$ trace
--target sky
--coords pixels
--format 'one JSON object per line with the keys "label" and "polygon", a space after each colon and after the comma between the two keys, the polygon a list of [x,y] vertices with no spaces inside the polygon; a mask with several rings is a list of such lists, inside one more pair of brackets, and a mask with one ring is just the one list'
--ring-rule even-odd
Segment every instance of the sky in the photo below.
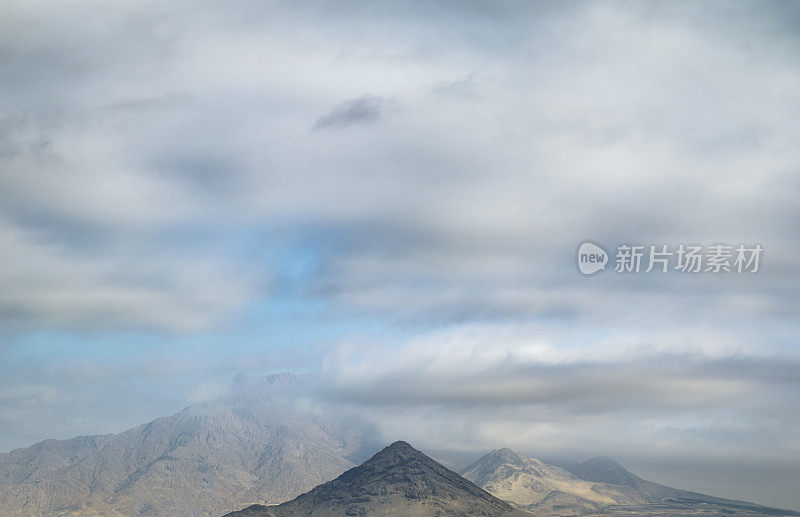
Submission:
{"label": "sky", "polygon": [[[508,446],[539,456],[582,460],[599,453],[613,457],[644,477],[685,488],[800,510],[800,348],[800,203],[800,7],[794,2],[280,2],[10,2],[0,6],[0,450],[6,451],[48,438],[117,432],[219,395],[236,373],[309,372],[321,378],[326,400],[351,406],[372,416],[388,434],[423,447],[472,451]],[[613,257],[617,245],[762,245],[758,273],[617,273],[579,274],[575,252],[584,241],[599,243]]]}

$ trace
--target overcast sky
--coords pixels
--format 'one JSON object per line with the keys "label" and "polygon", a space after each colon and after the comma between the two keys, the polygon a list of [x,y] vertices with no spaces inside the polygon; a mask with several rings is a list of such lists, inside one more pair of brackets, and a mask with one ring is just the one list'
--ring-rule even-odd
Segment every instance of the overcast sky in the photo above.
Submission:
{"label": "overcast sky", "polygon": [[[327,387],[325,397],[371,413],[391,438],[427,447],[478,451],[507,445],[535,455],[579,459],[598,454],[613,456],[645,477],[719,495],[800,508],[800,318],[800,7],[794,2],[391,3],[377,2],[9,2],[0,10],[0,451],[25,446],[45,438],[117,432],[218,394],[236,373],[317,372]],[[619,244],[759,244],[765,249],[755,274],[603,273],[584,278],[576,269],[576,247],[587,239],[613,250]]]}

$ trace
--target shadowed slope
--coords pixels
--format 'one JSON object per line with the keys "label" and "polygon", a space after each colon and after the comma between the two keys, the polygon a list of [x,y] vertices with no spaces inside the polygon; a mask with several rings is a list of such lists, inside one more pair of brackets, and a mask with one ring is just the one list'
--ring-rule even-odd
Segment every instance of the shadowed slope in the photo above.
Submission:
{"label": "shadowed slope", "polygon": [[417,516],[450,515],[499,516],[528,515],[515,509],[509,504],[495,497],[416,450],[405,442],[399,441],[384,449],[363,464],[344,473],[339,478],[319,486],[291,501],[275,507],[253,506],[239,512],[233,512],[230,516],[301,516],[378,515]]}

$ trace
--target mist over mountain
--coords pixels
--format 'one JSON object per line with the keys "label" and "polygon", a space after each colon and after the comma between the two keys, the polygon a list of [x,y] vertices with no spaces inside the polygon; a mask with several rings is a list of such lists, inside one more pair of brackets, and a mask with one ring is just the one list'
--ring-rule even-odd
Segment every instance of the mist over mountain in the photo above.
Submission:
{"label": "mist over mountain", "polygon": [[411,516],[457,515],[468,516],[524,516],[528,513],[519,511],[509,504],[493,496],[415,449],[405,442],[398,441],[379,452],[363,464],[346,472],[334,480],[319,486],[289,502],[273,507],[257,505],[227,515],[234,517],[343,516],[376,515]]}
{"label": "mist over mountain", "polygon": [[518,510],[540,515],[794,515],[798,513],[671,488],[640,478],[610,458],[598,457],[563,468],[506,448],[492,450],[457,474],[404,442],[395,442],[355,468],[384,444],[377,430],[358,414],[321,402],[316,377],[282,373],[256,378],[237,375],[226,394],[211,402],[194,404],[177,413],[118,434],[83,436],[67,440],[48,440],[0,455],[0,507],[2,515],[218,515],[243,507],[236,515],[267,515],[275,517],[299,515],[523,515]]}
{"label": "mist over mountain", "polygon": [[494,495],[532,513],[542,515],[691,515],[696,514],[719,515],[800,515],[796,512],[767,507],[747,502],[718,498],[698,493],[675,489],[645,480],[628,471],[610,458],[596,457],[574,466],[567,470],[524,455],[510,449],[505,448],[492,451],[464,469],[462,475]]}
{"label": "mist over mountain", "polygon": [[91,514],[97,512],[131,515],[218,515],[226,510],[255,502],[275,504],[288,500],[338,475],[366,457],[362,450],[375,451],[371,428],[352,415],[337,415],[319,408],[303,397],[312,379],[289,374],[278,374],[258,379],[237,376],[228,395],[215,402],[192,405],[177,413],[118,434],[77,437],[69,440],[48,440],[0,455],[0,507],[3,515]]}

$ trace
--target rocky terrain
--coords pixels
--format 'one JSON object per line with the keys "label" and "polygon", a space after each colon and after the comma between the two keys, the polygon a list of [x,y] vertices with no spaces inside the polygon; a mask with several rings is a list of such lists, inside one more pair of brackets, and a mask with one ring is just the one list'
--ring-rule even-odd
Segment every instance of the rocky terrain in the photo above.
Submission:
{"label": "rocky terrain", "polygon": [[687,515],[800,515],[792,512],[670,488],[640,478],[609,458],[595,458],[567,469],[506,449],[493,450],[462,471],[461,477],[404,442],[396,442],[361,465],[354,467],[379,448],[375,432],[356,416],[331,412],[312,403],[308,394],[314,380],[287,374],[277,374],[255,380],[237,376],[228,395],[212,403],[191,405],[178,413],[117,434],[78,437],[68,440],[50,440],[0,455],[0,513],[4,516],[29,515],[169,515],[217,515],[247,507],[234,515],[306,516],[339,515],[640,515],[667,516]]}
{"label": "rocky terrain", "polygon": [[321,485],[289,502],[274,507],[255,505],[227,515],[232,517],[337,516],[367,516],[371,515],[412,516],[523,516],[528,514],[493,496],[415,449],[405,442],[399,441],[382,450],[363,464],[346,472],[334,480]]}
{"label": "rocky terrain", "polygon": [[65,441],[47,440],[27,448],[0,455],[0,507],[2,515],[219,515],[234,508],[255,502],[280,503],[335,477],[367,456],[360,453],[369,432],[367,427],[354,424],[352,418],[334,417],[302,404],[303,379],[287,374],[278,374],[261,379],[237,378],[230,395],[216,403],[191,406],[178,413],[118,434],[79,437]]}
{"label": "rocky terrain", "polygon": [[752,503],[723,499],[668,487],[645,480],[631,473],[611,459],[600,457],[591,459],[567,470],[505,448],[492,451],[464,470],[462,475],[494,495],[530,512],[539,515],[637,515],[660,516],[695,515],[800,515],[800,513],[761,506]]}

